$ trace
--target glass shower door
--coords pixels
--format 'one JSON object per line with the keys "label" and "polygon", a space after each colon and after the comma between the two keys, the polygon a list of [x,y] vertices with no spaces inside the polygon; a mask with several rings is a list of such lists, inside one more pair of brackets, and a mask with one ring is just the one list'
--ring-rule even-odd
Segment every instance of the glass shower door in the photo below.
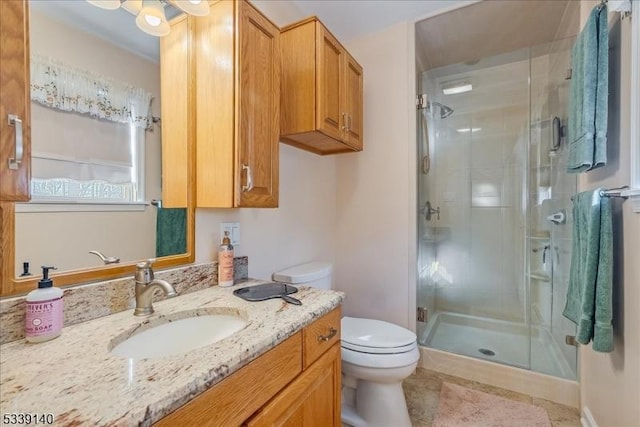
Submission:
{"label": "glass shower door", "polygon": [[416,118],[417,142],[417,187],[418,191],[417,198],[418,211],[417,218],[417,254],[418,258],[417,285],[417,334],[420,339],[425,334],[428,317],[435,312],[435,283],[430,273],[436,261],[436,238],[432,220],[434,207],[430,199],[430,188],[435,185],[434,178],[430,173],[435,154],[432,145],[434,138],[433,118],[425,102],[422,107],[418,107]]}

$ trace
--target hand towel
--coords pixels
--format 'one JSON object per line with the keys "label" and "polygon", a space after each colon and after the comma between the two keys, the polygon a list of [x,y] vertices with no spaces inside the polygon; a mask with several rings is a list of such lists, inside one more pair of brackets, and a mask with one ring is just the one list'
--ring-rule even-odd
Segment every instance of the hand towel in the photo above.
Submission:
{"label": "hand towel", "polygon": [[613,348],[612,311],[612,275],[613,269],[611,208],[609,198],[601,196],[601,189],[578,193],[574,198],[573,214],[574,218],[572,252],[569,284],[566,303],[563,314],[577,325],[576,340],[582,344],[587,344],[593,339],[593,350],[601,352],[611,352]]}
{"label": "hand towel", "polygon": [[186,221],[187,213],[185,208],[157,208],[156,241],[156,257],[174,255],[186,253]]}
{"label": "hand towel", "polygon": [[584,28],[577,38],[572,51],[572,73],[570,93],[569,129],[568,135],[569,147],[569,156],[566,170],[571,173],[578,173],[605,165],[607,160],[606,149],[607,142],[608,94],[608,10],[606,5],[594,8],[587,21]]}

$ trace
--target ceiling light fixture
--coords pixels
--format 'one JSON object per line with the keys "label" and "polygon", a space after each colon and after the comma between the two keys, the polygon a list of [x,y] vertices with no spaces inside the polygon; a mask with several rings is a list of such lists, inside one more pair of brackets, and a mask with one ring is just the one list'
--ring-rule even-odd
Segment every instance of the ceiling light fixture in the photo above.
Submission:
{"label": "ceiling light fixture", "polygon": [[444,84],[443,83],[442,90],[445,95],[450,95],[463,93],[467,92],[472,91],[473,87],[470,81],[466,81],[462,82],[459,82]]}
{"label": "ceiling light fixture", "polygon": [[209,4],[208,0],[171,0],[170,3],[182,11],[191,15],[198,16],[205,16],[209,14]]}
{"label": "ceiling light fixture", "polygon": [[481,128],[459,128],[455,130],[460,133],[467,133],[471,132],[473,133],[481,131]]}
{"label": "ceiling light fixture", "polygon": [[87,2],[97,7],[108,10],[115,10],[119,8],[120,6],[120,0],[87,0]]}
{"label": "ceiling light fixture", "polygon": [[169,4],[177,8],[190,15],[199,16],[205,16],[209,14],[210,10],[208,0],[125,0],[121,2],[121,0],[87,0],[87,2],[95,6],[105,9],[114,10],[121,7],[126,11],[136,16],[135,22],[138,27],[147,34],[160,37],[167,35],[170,31],[170,27],[167,21],[164,9],[165,4]]}
{"label": "ceiling light fixture", "polygon": [[165,36],[171,31],[164,12],[164,7],[159,0],[143,0],[142,9],[138,14],[135,21],[137,26],[143,31],[154,36]]}

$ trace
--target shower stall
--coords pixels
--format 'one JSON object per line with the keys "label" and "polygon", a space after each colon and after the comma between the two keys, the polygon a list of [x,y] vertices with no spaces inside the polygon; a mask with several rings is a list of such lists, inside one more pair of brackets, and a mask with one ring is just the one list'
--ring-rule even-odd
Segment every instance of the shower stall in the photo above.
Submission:
{"label": "shower stall", "polygon": [[417,222],[417,335],[421,346],[495,362],[571,380],[576,380],[577,350],[571,342],[576,326],[562,316],[567,289],[571,251],[571,197],[576,191],[576,177],[565,172],[567,152],[564,133],[568,113],[569,75],[572,37],[481,58],[429,69],[417,75]]}

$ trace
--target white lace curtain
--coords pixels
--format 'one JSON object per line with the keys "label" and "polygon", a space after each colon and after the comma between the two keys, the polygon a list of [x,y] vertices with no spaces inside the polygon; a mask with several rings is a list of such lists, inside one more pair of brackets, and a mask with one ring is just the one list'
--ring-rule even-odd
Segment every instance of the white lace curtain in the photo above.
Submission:
{"label": "white lace curtain", "polygon": [[34,53],[31,57],[31,99],[45,106],[65,111],[72,111],[119,123],[133,123],[136,127],[146,129],[150,127],[151,121],[149,116],[152,94],[146,92],[142,89],[133,87],[127,84],[78,67],[72,66]]}

